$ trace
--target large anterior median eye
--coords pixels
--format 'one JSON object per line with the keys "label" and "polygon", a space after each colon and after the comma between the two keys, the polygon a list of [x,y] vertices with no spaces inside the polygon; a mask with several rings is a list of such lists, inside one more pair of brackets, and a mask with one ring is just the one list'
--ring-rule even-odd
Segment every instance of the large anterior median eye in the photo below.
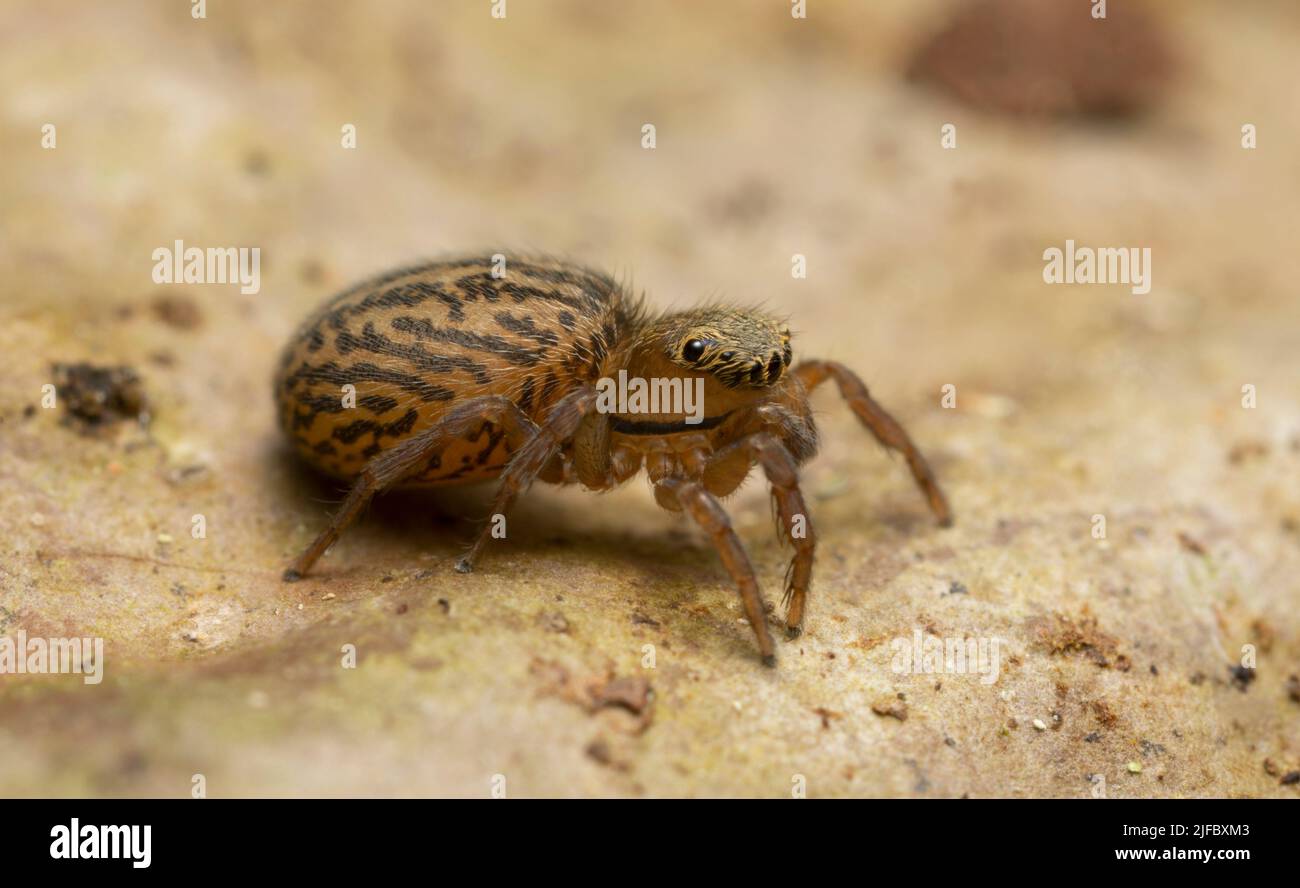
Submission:
{"label": "large anterior median eye", "polygon": [[698,339],[692,339],[686,343],[681,354],[686,361],[693,363],[699,360],[703,355],[705,348],[705,343]]}

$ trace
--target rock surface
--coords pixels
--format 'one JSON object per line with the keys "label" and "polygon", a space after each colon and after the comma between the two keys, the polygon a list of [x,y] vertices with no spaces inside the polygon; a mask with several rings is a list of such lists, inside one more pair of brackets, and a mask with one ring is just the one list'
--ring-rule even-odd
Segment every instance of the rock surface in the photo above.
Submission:
{"label": "rock surface", "polygon": [[[906,57],[946,16],[940,2],[812,3],[808,20],[687,2],[655,8],[577,1],[513,5],[499,22],[482,5],[221,3],[196,22],[170,4],[139,2],[63,10],[38,2],[7,3],[0,26],[0,234],[0,635],[103,637],[107,671],[97,686],[73,676],[0,676],[0,795],[187,795],[200,774],[210,795],[488,795],[503,776],[508,795],[887,796],[1296,796],[1278,777],[1300,766],[1300,584],[1300,305],[1293,221],[1300,205],[1294,4],[1163,4],[1159,21],[1197,68],[1141,123],[1030,125],[984,116],[907,83]],[[634,483],[608,496],[538,487],[511,517],[509,537],[468,577],[451,570],[485,508],[488,490],[387,496],[323,560],[318,576],[286,586],[279,572],[320,526],[339,493],[294,466],[274,427],[268,379],[280,346],[310,307],[353,280],[416,257],[484,248],[550,250],[611,269],[665,307],[720,295],[789,313],[799,355],[838,358],[857,368],[928,453],[958,514],[954,529],[936,529],[904,469],[869,439],[830,390],[816,395],[825,449],[804,473],[820,543],[807,633],[780,646],[778,669],[762,669],[736,596],[708,542]],[[54,363],[134,368],[148,400],[148,426],[126,418],[95,429],[40,406]],[[153,284],[151,251],[179,239],[200,246],[260,246],[262,290]],[[1045,285],[1042,252],[1065,243],[1152,248],[1153,287]],[[998,676],[896,672],[898,638],[999,640]],[[773,603],[790,553],[774,540],[765,494],[754,479],[729,505]],[[1259,149],[1239,147],[1244,123],[1258,127]],[[790,277],[793,253],[807,255],[807,280]],[[53,122],[58,148],[40,149],[41,125]],[[956,125],[957,149],[939,147],[943,124]],[[656,124],[657,148],[640,147],[644,123]],[[339,147],[346,123],[357,126],[357,149]],[[1249,644],[1258,668],[1239,669]]]}

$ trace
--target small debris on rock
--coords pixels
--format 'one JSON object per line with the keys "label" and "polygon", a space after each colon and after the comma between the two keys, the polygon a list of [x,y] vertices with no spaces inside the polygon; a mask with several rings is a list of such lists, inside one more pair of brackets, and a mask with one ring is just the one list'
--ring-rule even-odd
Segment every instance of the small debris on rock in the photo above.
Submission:
{"label": "small debris on rock", "polygon": [[622,772],[631,771],[631,764],[615,756],[610,743],[603,737],[597,737],[585,747],[586,754],[594,761],[603,766]]}
{"label": "small debris on rock", "polygon": [[1228,454],[1228,462],[1233,465],[1240,465],[1251,458],[1265,458],[1269,453],[1269,447],[1267,443],[1259,440],[1248,440],[1234,444]]}
{"label": "small debris on rock", "polygon": [[1143,757],[1149,757],[1153,755],[1165,755],[1166,749],[1163,745],[1144,739],[1139,742]]}
{"label": "small debris on rock", "polygon": [[1256,679],[1256,670],[1242,665],[1228,667],[1232,677],[1232,682],[1238,689],[1244,693],[1247,689],[1248,685]]}
{"label": "small debris on rock", "polygon": [[202,324],[202,315],[195,301],[184,296],[165,294],[159,296],[152,301],[151,308],[156,318],[171,327],[183,330],[194,330]]}
{"label": "small debris on rock", "polygon": [[1128,671],[1131,667],[1131,662],[1127,656],[1119,653],[1117,640],[1100,629],[1096,618],[1089,616],[1074,618],[1057,612],[1046,617],[1030,620],[1030,626],[1038,636],[1038,642],[1052,654],[1081,653],[1100,667],[1108,668],[1113,665],[1118,671]]}
{"label": "small debris on rock", "polygon": [[873,704],[871,708],[876,715],[883,717],[892,717],[900,721],[906,721],[908,716],[908,708],[905,703],[894,701],[888,701],[886,702]]}
{"label": "small debris on rock", "polygon": [[612,754],[610,750],[608,742],[602,738],[598,738],[587,745],[585,751],[588,756],[599,763],[607,766],[612,763]]}
{"label": "small debris on rock", "polygon": [[651,686],[645,678],[640,676],[628,676],[614,679],[591,688],[593,702],[596,707],[615,706],[621,707],[636,715],[642,715],[649,706],[652,694]]}
{"label": "small debris on rock", "polygon": [[837,720],[843,718],[843,714],[820,706],[814,708],[813,712],[820,717],[823,731],[829,729],[831,719]]}
{"label": "small debris on rock", "polygon": [[100,367],[82,362],[73,364],[56,363],[51,366],[58,399],[71,417],[81,420],[87,427],[103,426],[122,419],[133,419],[143,423],[149,420],[142,383],[136,372],[130,367]]}
{"label": "small debris on rock", "polygon": [[1105,701],[1092,701],[1091,707],[1095,716],[1102,727],[1109,729],[1113,728],[1118,722],[1118,718]]}

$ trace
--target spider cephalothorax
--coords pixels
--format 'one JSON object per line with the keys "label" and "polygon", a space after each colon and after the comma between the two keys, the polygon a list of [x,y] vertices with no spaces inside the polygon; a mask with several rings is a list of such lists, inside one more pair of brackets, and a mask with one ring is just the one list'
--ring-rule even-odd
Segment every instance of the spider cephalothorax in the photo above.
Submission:
{"label": "spider cephalothorax", "polygon": [[769,387],[781,380],[793,357],[788,327],[753,311],[722,307],[713,307],[671,315],[655,326],[662,328],[664,355],[681,367],[708,373],[730,388],[754,387],[759,388]]}
{"label": "spider cephalothorax", "polygon": [[[282,356],[276,386],[281,424],[305,460],[354,486],[330,524],[285,572],[285,580],[301,579],[375,493],[393,486],[454,484],[500,477],[493,513],[502,517],[534,480],[608,490],[645,471],[660,506],[687,513],[711,538],[736,584],[765,663],[776,663],[766,610],[754,571],[719,499],[735,490],[758,465],[769,483],[783,536],[795,551],[785,580],[786,628],[792,636],[800,631],[811,584],[815,537],[799,484],[798,467],[816,453],[817,439],[808,393],[831,379],[864,426],[885,446],[901,453],[940,523],[949,524],[952,515],[928,465],[900,425],[871,398],[861,380],[841,363],[813,360],[794,366],[787,326],[756,311],[716,306],[653,317],[607,276],[553,260],[510,260],[503,275],[494,259],[466,258],[396,270],[344,292],[303,325]],[[467,572],[500,524],[490,521],[455,567]],[[609,397],[616,376],[620,398]]]}

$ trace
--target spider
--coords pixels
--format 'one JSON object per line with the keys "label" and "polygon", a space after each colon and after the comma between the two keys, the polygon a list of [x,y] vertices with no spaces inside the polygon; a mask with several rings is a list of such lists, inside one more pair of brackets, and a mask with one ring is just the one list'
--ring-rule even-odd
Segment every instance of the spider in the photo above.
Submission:
{"label": "spider", "polygon": [[[816,543],[797,472],[815,454],[819,443],[808,396],[819,385],[832,380],[856,417],[881,444],[902,454],[939,524],[950,525],[952,514],[929,466],[901,426],[873,399],[860,378],[839,362],[808,359],[794,366],[790,332],[782,322],[756,311],[717,305],[655,315],[604,274],[552,259],[505,260],[497,256],[444,260],[395,270],[351,288],[328,303],[303,325],[284,350],[275,384],[280,422],[303,459],[352,487],[330,523],[283,574],[286,582],[301,579],[378,492],[398,486],[434,486],[499,479],[492,513],[503,516],[535,480],[608,491],[645,470],[659,506],[689,515],[711,539],[736,586],[765,665],[777,662],[764,600],[752,565],[721,503],[758,466],[769,483],[782,536],[794,546],[784,588],[785,627],[790,638],[799,635],[806,615]],[[679,404],[617,405],[612,409],[601,398],[601,382],[620,375],[671,391],[689,386],[702,395],[702,412],[689,417]],[[493,535],[490,521],[454,567],[468,573]]]}

